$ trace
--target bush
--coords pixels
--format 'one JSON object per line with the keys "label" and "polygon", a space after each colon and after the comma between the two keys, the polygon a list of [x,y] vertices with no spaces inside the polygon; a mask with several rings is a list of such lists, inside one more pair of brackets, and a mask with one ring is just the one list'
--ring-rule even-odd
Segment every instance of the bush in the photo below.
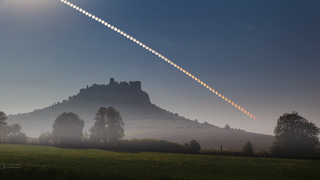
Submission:
{"label": "bush", "polygon": [[52,133],[48,131],[45,133],[43,131],[39,137],[39,144],[41,145],[45,145],[52,144]]}
{"label": "bush", "polygon": [[190,142],[189,149],[191,152],[199,152],[199,151],[201,148],[200,144],[195,140],[191,140]]}
{"label": "bush", "polygon": [[249,155],[250,155],[250,156],[254,154],[253,149],[253,144],[249,141],[243,146],[242,150],[244,154]]}

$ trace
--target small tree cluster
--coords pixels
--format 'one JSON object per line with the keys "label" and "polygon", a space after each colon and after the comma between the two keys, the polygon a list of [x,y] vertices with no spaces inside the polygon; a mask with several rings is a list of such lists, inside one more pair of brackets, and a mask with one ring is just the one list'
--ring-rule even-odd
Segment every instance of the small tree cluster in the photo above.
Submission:
{"label": "small tree cluster", "polygon": [[15,143],[25,143],[27,142],[27,138],[25,134],[21,132],[21,125],[19,124],[13,124],[9,126],[7,124],[5,121],[7,120],[7,116],[4,112],[0,111],[0,142]]}
{"label": "small tree cluster", "polygon": [[195,153],[195,152],[199,152],[201,148],[200,144],[195,140],[194,139],[190,141],[189,144],[187,143],[184,144],[184,146],[187,151]]}
{"label": "small tree cluster", "polygon": [[50,132],[42,133],[39,137],[39,144],[51,144],[51,140],[54,145],[61,146],[82,146],[85,144],[94,146],[107,145],[113,145],[119,141],[120,139],[124,137],[124,132],[122,118],[119,112],[112,107],[108,107],[108,109],[101,107],[96,114],[94,126],[89,129],[90,134],[83,134],[84,121],[77,115],[71,112],[67,113],[65,112],[57,117],[58,118],[54,121],[52,135]]}
{"label": "small tree cluster", "polygon": [[89,135],[86,131],[83,135],[82,130],[84,126],[84,121],[75,114],[71,112],[62,114],[54,121],[52,135],[50,132],[42,133],[39,137],[39,144],[49,144],[52,142],[58,146],[68,146],[88,148],[98,148],[124,150],[146,151],[169,152],[190,152],[197,153],[201,148],[200,144],[195,140],[191,140],[189,144],[183,145],[162,140],[146,139],[121,140],[124,136],[123,122],[119,112],[112,107],[105,108],[101,107],[96,114],[94,126],[89,129]]}
{"label": "small tree cluster", "polygon": [[24,132],[23,134],[21,131],[21,125],[19,124],[12,124],[12,125],[7,127],[7,141],[10,143],[26,143],[27,141],[27,137]]}

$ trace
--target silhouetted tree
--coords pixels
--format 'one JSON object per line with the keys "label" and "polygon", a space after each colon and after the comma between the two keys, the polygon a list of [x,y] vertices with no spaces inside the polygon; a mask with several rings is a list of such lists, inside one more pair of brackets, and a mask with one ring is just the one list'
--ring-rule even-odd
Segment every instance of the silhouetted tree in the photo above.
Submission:
{"label": "silhouetted tree", "polygon": [[5,140],[6,132],[7,122],[6,124],[7,116],[3,111],[0,111],[0,142],[4,142]]}
{"label": "silhouetted tree", "polygon": [[52,133],[49,131],[48,130],[45,134],[43,131],[39,137],[39,144],[43,145],[47,145],[52,143]]}
{"label": "silhouetted tree", "polygon": [[242,151],[243,153],[247,155],[253,155],[254,153],[253,148],[253,144],[249,141],[243,146]]}
{"label": "silhouetted tree", "polygon": [[100,143],[101,142],[107,142],[108,137],[107,130],[107,118],[108,120],[107,114],[107,110],[105,107],[101,107],[97,112],[96,114],[94,126],[89,129],[90,135],[90,140],[96,142]]}
{"label": "silhouetted tree", "polygon": [[199,151],[201,148],[200,144],[195,140],[191,140],[189,146],[189,150],[192,152],[199,152]]}
{"label": "silhouetted tree", "polygon": [[70,112],[68,113],[64,112],[64,113],[58,116],[53,125],[52,138],[55,145],[64,145],[62,146],[69,145],[73,145],[78,144],[81,140],[83,136],[83,132],[84,122],[77,114]]}
{"label": "silhouetted tree", "polygon": [[224,129],[229,130],[231,130],[230,126],[227,124],[226,124],[224,128]]}
{"label": "silhouetted tree", "polygon": [[288,113],[284,114],[278,119],[276,128],[274,129],[275,139],[274,143],[270,148],[271,153],[277,156],[281,156],[300,157],[304,155],[311,155],[315,153],[319,144],[319,140],[318,135],[320,132],[318,127],[314,123],[310,122],[301,116],[297,112],[293,112],[289,114]]}
{"label": "silhouetted tree", "polygon": [[107,131],[109,142],[112,145],[116,142],[124,137],[124,130],[123,126],[125,125],[123,122],[119,112],[114,108],[109,106],[106,112],[107,116]]}

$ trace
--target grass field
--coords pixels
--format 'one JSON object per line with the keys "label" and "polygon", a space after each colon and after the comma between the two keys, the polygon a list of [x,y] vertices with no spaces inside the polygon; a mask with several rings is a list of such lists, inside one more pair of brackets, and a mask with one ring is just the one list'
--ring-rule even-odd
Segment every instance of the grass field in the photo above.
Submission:
{"label": "grass field", "polygon": [[290,180],[297,179],[320,179],[320,161],[312,160],[299,160],[281,159],[263,158],[237,157],[209,155],[186,154],[139,152],[110,151],[91,149],[70,149],[58,148],[50,146],[22,145],[2,144],[0,147],[0,163],[9,164],[20,164],[22,168],[14,169],[7,168],[0,170],[0,179],[102,179],[260,179],[264,180],[277,179],[286,179]]}

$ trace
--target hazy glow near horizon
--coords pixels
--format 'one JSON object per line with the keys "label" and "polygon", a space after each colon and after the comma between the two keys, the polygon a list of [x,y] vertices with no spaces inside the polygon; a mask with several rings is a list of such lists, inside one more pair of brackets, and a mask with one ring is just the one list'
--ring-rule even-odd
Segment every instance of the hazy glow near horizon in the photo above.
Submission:
{"label": "hazy glow near horizon", "polygon": [[64,0],[59,0],[63,3],[77,10],[87,16],[97,21],[120,34],[139,45],[162,59],[172,65],[176,68],[190,77],[199,83],[210,91],[214,93],[220,97],[233,106],[237,108],[243,112],[251,118],[252,118],[258,122],[258,118],[243,108],[231,101],[231,100],[220,93],[219,93],[211,87],[193,75],[189,72],[179,66],[161,54],[154,50],[149,47],[138,40],[117,28],[113,26],[105,21],[97,17],[77,6],[69,2]]}

